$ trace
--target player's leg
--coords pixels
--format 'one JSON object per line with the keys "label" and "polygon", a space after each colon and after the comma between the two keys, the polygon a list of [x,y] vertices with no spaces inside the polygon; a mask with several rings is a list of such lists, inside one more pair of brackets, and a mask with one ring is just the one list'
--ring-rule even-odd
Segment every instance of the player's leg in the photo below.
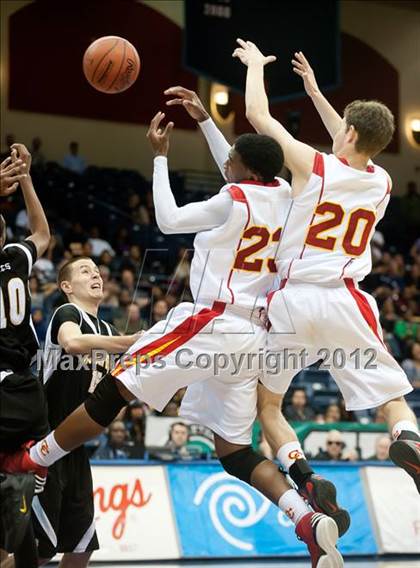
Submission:
{"label": "player's leg", "polygon": [[312,565],[316,568],[320,567],[340,568],[344,565],[342,557],[336,548],[336,544],[339,537],[337,524],[329,517],[312,511],[296,490],[291,488],[285,477],[274,463],[253,450],[251,445],[245,446],[231,443],[215,434],[215,444],[216,452],[223,467],[229,474],[247,483],[262,493],[284,512],[295,523],[297,536],[307,544],[312,560]]}
{"label": "player's leg", "polygon": [[350,515],[337,504],[336,490],[332,482],[315,475],[313,470],[307,460],[297,436],[284,417],[281,410],[283,396],[287,391],[294,376],[301,370],[317,361],[319,357],[313,346],[313,323],[314,315],[311,311],[311,304],[304,297],[305,289],[287,286],[274,294],[269,305],[268,313],[272,327],[267,338],[266,368],[261,378],[262,383],[258,390],[258,415],[266,438],[274,454],[280,462],[283,469],[295,482],[299,491],[310,503],[314,510],[332,516],[338,525],[340,537],[346,532],[350,525]]}
{"label": "player's leg", "polygon": [[84,553],[65,553],[60,561],[59,568],[85,568],[89,565],[89,560],[93,552],[86,552]]}
{"label": "player's leg", "polygon": [[271,392],[263,384],[258,385],[258,416],[265,436],[273,452],[279,459],[282,466],[297,485],[300,493],[308,500],[315,511],[322,512],[333,518],[337,525],[341,536],[347,531],[350,525],[350,517],[347,511],[340,507],[337,501],[336,489],[333,483],[326,479],[316,476],[306,457],[294,431],[284,417],[281,411],[283,396]]}
{"label": "player's leg", "polygon": [[339,364],[338,358],[331,360],[331,373],[339,386],[342,393],[348,410],[359,410],[383,407],[389,429],[394,439],[390,449],[390,457],[398,466],[404,468],[413,479],[420,493],[420,436],[415,416],[403,396],[411,391],[412,387],[403,371],[384,345],[379,319],[379,312],[374,298],[354,286],[352,282],[348,281],[342,287],[328,290],[328,304],[334,306],[334,319],[333,329],[327,330],[319,328],[319,335],[330,349],[331,353],[340,354],[344,364]]}

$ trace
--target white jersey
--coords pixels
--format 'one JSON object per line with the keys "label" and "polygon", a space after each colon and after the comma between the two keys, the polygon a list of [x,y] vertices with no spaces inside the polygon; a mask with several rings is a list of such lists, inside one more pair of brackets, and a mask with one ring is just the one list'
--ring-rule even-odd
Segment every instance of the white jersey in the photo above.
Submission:
{"label": "white jersey", "polygon": [[291,187],[284,179],[277,179],[275,183],[266,185],[255,182],[244,182],[237,184],[226,184],[219,193],[229,192],[233,201],[229,216],[224,223],[212,229],[197,233],[194,242],[194,255],[191,266],[190,285],[194,299],[197,303],[218,300],[245,308],[264,307],[266,294],[273,288],[277,272],[275,262],[280,238],[291,204]]}
{"label": "white jersey", "polygon": [[391,186],[390,178],[384,169],[376,165],[369,164],[366,171],[357,170],[349,166],[345,160],[340,159],[333,155],[317,153],[315,158],[313,171],[307,185],[303,191],[294,201],[282,236],[277,263],[280,277],[309,282],[326,282],[349,278],[360,281],[371,271],[371,260],[370,241],[377,223],[383,216],[388,203]]}

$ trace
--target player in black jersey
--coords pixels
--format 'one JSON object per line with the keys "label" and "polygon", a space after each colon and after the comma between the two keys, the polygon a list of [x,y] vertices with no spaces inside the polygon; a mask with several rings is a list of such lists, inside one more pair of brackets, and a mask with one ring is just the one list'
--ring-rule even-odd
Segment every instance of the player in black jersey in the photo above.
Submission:
{"label": "player in black jersey", "polygon": [[[15,191],[20,183],[27,211],[31,235],[21,243],[6,244],[6,222],[0,214],[0,453],[13,453],[26,441],[42,439],[48,431],[45,400],[41,383],[30,371],[30,365],[38,348],[38,342],[31,318],[31,301],[28,286],[28,282],[33,263],[46,251],[50,238],[48,222],[34,189],[30,175],[31,156],[23,144],[12,145],[12,156],[0,165],[0,197],[8,196]],[[18,505],[15,516],[8,517],[16,520],[16,526],[8,520],[6,524],[2,509],[0,548],[16,553],[15,558],[17,565],[28,567],[34,562],[34,555],[29,554],[32,542],[29,529],[26,544],[20,548],[9,543],[17,541],[13,536],[19,530],[19,517],[25,515],[30,508],[30,498],[22,494],[25,499],[25,504]],[[2,476],[1,491],[2,504],[6,513],[10,513],[3,492],[6,485],[18,485],[18,479],[7,481],[6,476]],[[11,492],[9,504],[19,503],[19,498],[14,498]]]}
{"label": "player in black jersey", "polygon": [[[138,335],[120,336],[115,328],[97,317],[98,309],[103,297],[103,283],[97,266],[90,258],[80,257],[69,261],[60,269],[57,284],[66,295],[69,302],[59,307],[53,315],[48,328],[45,342],[42,375],[48,403],[48,415],[51,428],[55,427],[85,400],[108,370],[107,353],[123,353],[137,340]],[[33,504],[33,512],[35,531],[39,542],[38,549],[41,564],[45,563],[58,552],[65,553],[59,567],[83,568],[87,566],[91,552],[99,547],[95,531],[91,473],[87,451],[82,445],[49,469],[47,482],[43,493],[35,497]]]}

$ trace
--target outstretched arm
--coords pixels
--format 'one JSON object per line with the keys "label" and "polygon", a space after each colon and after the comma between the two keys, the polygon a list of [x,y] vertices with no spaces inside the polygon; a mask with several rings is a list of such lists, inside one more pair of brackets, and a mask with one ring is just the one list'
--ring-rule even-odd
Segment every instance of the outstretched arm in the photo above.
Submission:
{"label": "outstretched arm", "polygon": [[282,148],[285,159],[285,164],[290,170],[294,178],[298,178],[303,182],[308,179],[312,171],[316,151],[311,147],[295,139],[282,125],[270,115],[268,101],[264,85],[264,66],[276,60],[274,56],[265,57],[252,42],[247,42],[237,39],[241,47],[235,50],[233,56],[238,58],[248,67],[246,83],[246,116],[257,132],[271,136],[278,141]]}
{"label": "outstretched arm", "polygon": [[311,99],[331,137],[333,139],[335,135],[340,128],[343,120],[319,89],[316,80],[314,72],[306,58],[302,52],[296,52],[292,61],[293,71],[303,79],[305,90],[308,95]]}
{"label": "outstretched arm", "polygon": [[178,105],[183,106],[193,119],[197,121],[206,139],[213,157],[224,178],[225,178],[224,165],[228,158],[229,152],[231,147],[206,110],[200,99],[196,93],[180,86],[172,87],[166,90],[165,94],[175,98],[168,100],[166,104],[169,106]]}
{"label": "outstretched arm", "polygon": [[178,207],[171,190],[168,171],[167,158],[169,147],[169,137],[173,126],[172,122],[168,123],[164,130],[159,127],[164,117],[164,113],[158,112],[151,122],[149,130],[147,135],[155,152],[153,182],[153,195],[157,225],[164,234],[187,233],[193,233],[214,228],[223,224],[228,218],[232,204],[231,196],[228,192],[221,193],[206,201],[188,204],[182,207]]}
{"label": "outstretched arm", "polygon": [[47,219],[41,204],[35,191],[30,175],[31,156],[26,147],[22,144],[12,144],[12,161],[23,160],[25,176],[20,179],[20,183],[23,195],[28,216],[29,227],[32,234],[27,238],[34,243],[36,247],[38,257],[42,256],[48,247],[51,236]]}

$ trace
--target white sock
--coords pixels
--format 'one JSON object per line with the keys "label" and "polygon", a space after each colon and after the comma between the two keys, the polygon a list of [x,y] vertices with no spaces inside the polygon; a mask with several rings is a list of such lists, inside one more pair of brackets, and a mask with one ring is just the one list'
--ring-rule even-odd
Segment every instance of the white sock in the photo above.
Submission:
{"label": "white sock", "polygon": [[297,440],[283,445],[279,450],[276,456],[287,473],[292,464],[298,459],[306,459],[302,448],[299,442]]}
{"label": "white sock", "polygon": [[47,435],[47,437],[40,441],[30,448],[30,458],[36,463],[44,467],[48,467],[70,452],[69,451],[63,450],[57,443],[54,436],[54,431]]}
{"label": "white sock", "polygon": [[312,511],[295,489],[290,489],[283,494],[279,499],[278,504],[281,510],[297,525],[304,515]]}
{"label": "white sock", "polygon": [[393,426],[392,431],[392,437],[394,440],[398,439],[398,438],[403,430],[413,432],[419,435],[419,430],[417,426],[412,422],[407,420],[403,420],[398,422]]}

